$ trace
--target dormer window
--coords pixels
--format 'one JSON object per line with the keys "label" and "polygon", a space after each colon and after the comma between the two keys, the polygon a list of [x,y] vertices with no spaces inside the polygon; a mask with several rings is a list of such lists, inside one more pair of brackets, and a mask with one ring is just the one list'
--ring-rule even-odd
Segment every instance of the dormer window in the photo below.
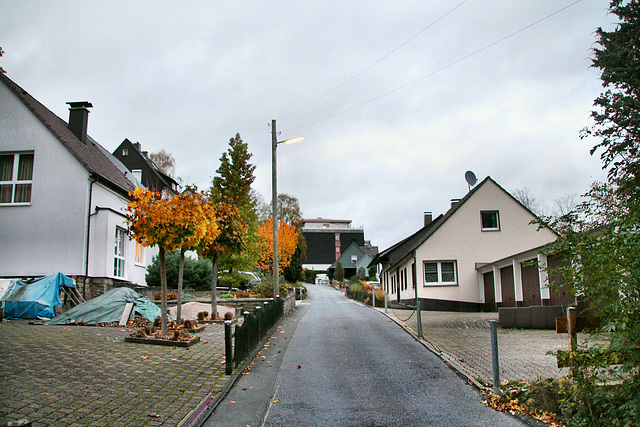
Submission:
{"label": "dormer window", "polygon": [[351,262],[354,264],[356,264],[358,259],[357,260],[357,255],[352,255],[351,258]]}
{"label": "dormer window", "polygon": [[499,211],[481,211],[481,226],[482,231],[500,231]]}

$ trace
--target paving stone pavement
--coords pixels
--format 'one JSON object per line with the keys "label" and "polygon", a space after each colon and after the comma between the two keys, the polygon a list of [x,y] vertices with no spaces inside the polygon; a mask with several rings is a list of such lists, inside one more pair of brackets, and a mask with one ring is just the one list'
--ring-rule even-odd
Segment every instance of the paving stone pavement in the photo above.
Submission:
{"label": "paving stone pavement", "polygon": [[27,321],[0,322],[0,426],[12,420],[26,418],[35,426],[175,426],[211,393],[221,392],[230,377],[225,375],[224,356],[224,325],[209,324],[200,334],[201,342],[188,348],[130,343],[123,341],[132,329],[106,327],[29,325]]}
{"label": "paving stone pavement", "polygon": [[[423,343],[448,363],[469,378],[482,385],[493,381],[489,320],[498,320],[498,313],[469,313],[422,311]],[[542,378],[562,377],[568,373],[568,368],[558,369],[555,357],[547,352],[568,349],[568,334],[558,334],[552,330],[498,329],[498,343],[500,370],[500,380],[536,380]],[[417,334],[417,317],[414,311],[388,308],[386,315],[406,327],[412,334]],[[578,335],[579,342],[586,337],[582,334]],[[383,313],[385,308],[376,308]]]}

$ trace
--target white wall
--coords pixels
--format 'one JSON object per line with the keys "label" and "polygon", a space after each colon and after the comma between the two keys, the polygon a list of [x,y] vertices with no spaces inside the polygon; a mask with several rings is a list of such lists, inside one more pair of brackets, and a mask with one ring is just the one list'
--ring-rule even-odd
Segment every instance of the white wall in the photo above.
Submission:
{"label": "white wall", "polygon": [[[537,231],[537,225],[528,224],[534,218],[531,213],[514,200],[490,179],[468,199],[447,222],[440,227],[416,252],[418,288],[420,297],[426,298],[470,302],[481,302],[475,263],[489,263],[514,254],[555,241],[556,235],[548,229]],[[424,261],[447,261],[455,260],[457,265],[458,286],[424,286]],[[481,231],[481,211],[499,210],[500,231]]]}
{"label": "white wall", "polygon": [[61,271],[67,274],[82,274],[87,198],[87,172],[45,127],[4,85],[0,84],[0,152],[21,151],[34,151],[34,165],[31,204],[27,206],[0,206],[0,276],[44,275]]}

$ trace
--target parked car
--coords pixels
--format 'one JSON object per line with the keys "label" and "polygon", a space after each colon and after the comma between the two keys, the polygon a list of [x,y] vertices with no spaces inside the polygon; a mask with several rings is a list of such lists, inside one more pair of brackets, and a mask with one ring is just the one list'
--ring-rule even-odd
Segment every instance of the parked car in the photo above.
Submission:
{"label": "parked car", "polygon": [[255,286],[259,283],[261,282],[261,278],[255,273],[253,272],[239,271],[239,274],[246,276],[251,287]]}

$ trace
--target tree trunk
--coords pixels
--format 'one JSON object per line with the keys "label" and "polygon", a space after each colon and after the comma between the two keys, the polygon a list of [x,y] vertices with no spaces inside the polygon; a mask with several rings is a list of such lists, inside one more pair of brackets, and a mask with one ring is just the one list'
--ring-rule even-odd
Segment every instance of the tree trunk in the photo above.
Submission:
{"label": "tree trunk", "polygon": [[162,246],[159,249],[159,258],[161,281],[161,334],[166,337],[167,334],[167,286],[166,273],[165,250]]}
{"label": "tree trunk", "polygon": [[176,318],[179,323],[182,321],[182,315],[181,311],[183,288],[183,277],[185,257],[185,249],[180,249],[180,258],[178,279],[177,302],[177,307]]}
{"label": "tree trunk", "polygon": [[218,276],[217,267],[217,253],[211,257],[212,263],[212,271],[211,294],[211,320],[215,320],[217,315],[217,280]]}

